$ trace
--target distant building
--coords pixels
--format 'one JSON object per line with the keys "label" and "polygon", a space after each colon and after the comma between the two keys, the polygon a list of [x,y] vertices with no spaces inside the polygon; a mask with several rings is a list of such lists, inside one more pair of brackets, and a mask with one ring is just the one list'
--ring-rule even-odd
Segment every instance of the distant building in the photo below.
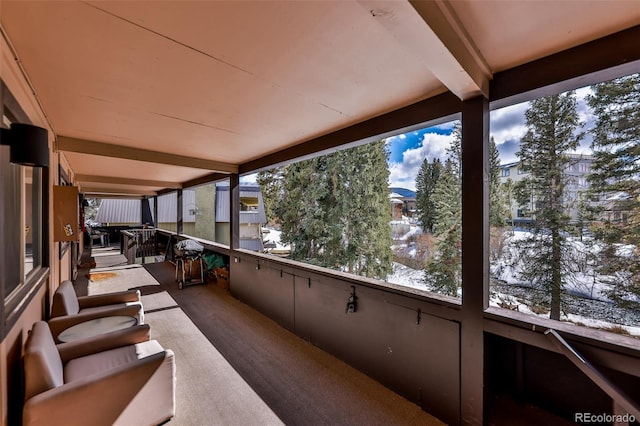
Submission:
{"label": "distant building", "polygon": [[[261,229],[267,222],[262,193],[259,186],[240,185],[240,195],[240,248],[255,251],[263,252],[263,243]],[[230,207],[229,186],[217,186],[216,209],[215,215],[216,221],[216,235],[222,235],[225,240],[219,242],[230,245]]]}
{"label": "distant building", "polygon": [[416,192],[405,188],[394,187],[390,188],[390,200],[392,216],[393,220],[401,220],[403,216],[410,218],[414,217],[417,211],[416,196]]}
{"label": "distant building", "polygon": [[[205,185],[195,188],[182,190],[183,234],[192,236],[223,244],[230,245],[230,201],[228,185]],[[267,222],[261,190],[258,186],[242,185],[240,189],[240,248],[255,251],[263,251],[261,227]],[[107,199],[102,200],[96,216],[95,221],[105,226],[135,226],[142,225],[141,202],[135,199]],[[154,199],[149,199],[153,220],[158,228],[177,232],[177,193],[173,192],[158,197],[157,220],[154,216]]]}
{"label": "distant building", "polygon": [[[564,176],[567,180],[567,185],[565,189],[565,198],[562,204],[567,207],[567,212],[574,221],[578,218],[579,210],[579,202],[581,199],[581,193],[589,189],[588,176],[590,174],[593,161],[593,156],[585,154],[567,154],[567,158],[570,160],[564,171]],[[511,217],[507,219],[515,224],[529,223],[533,220],[532,213],[535,209],[536,200],[532,199],[526,205],[519,205],[514,201],[511,206]],[[510,180],[514,184],[530,175],[520,169],[520,162],[513,162],[500,165],[500,179],[502,184],[506,183]]]}

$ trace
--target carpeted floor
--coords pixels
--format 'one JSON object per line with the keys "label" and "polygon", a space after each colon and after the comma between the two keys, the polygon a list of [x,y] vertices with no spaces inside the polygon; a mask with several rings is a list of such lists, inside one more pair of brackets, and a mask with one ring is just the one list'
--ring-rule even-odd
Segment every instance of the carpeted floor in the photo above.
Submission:
{"label": "carpeted floor", "polygon": [[215,347],[286,425],[420,425],[443,424],[417,406],[360,372],[291,333],[274,322],[231,296],[228,292],[212,284],[192,286],[179,290],[174,280],[174,267],[168,263],[146,264],[146,269],[153,275]]}
{"label": "carpeted floor", "polygon": [[78,271],[86,277],[76,282],[78,293],[95,294],[138,287],[143,295],[146,322],[151,325],[152,336],[176,353],[177,371],[177,415],[169,424],[184,425],[218,425],[243,426],[280,424],[295,425],[432,425],[443,424],[413,404],[365,375],[284,329],[274,322],[234,298],[225,290],[213,284],[189,286],[182,290],[178,289],[173,265],[167,262],[153,264],[121,266],[119,259],[104,259],[103,265],[113,265]]}
{"label": "carpeted floor", "polygon": [[172,349],[175,355],[176,363],[176,415],[168,424],[183,425],[282,425],[281,421],[219,353],[166,292],[143,296],[143,303],[151,308],[145,316],[145,322],[151,325],[151,338],[159,341],[164,347]]}
{"label": "carpeted floor", "polygon": [[159,341],[161,345],[174,351],[176,359],[176,414],[169,424],[182,425],[282,425],[281,421],[250,387],[185,314],[177,303],[152,275],[141,265],[121,265],[118,252],[113,250],[112,259],[104,262],[115,266],[103,266],[88,270],[80,270],[78,275],[85,279],[75,281],[76,291],[92,295],[137,288],[141,290],[146,323],[151,325],[151,338]]}

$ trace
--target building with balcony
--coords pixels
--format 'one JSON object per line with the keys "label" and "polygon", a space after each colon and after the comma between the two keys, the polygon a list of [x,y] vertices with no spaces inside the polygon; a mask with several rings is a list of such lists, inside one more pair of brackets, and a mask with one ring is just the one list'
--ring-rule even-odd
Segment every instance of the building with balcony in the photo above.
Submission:
{"label": "building with balcony", "polygon": [[[229,187],[224,185],[215,185],[214,187],[202,186],[191,189],[187,189],[182,192],[183,217],[182,224],[184,234],[229,244],[229,205]],[[266,223],[262,194],[258,186],[243,185],[240,189],[240,247],[254,251],[262,251],[261,227]],[[142,204],[138,200],[106,198],[101,200],[95,221],[104,227],[119,229],[144,225],[142,218]],[[172,231],[176,231],[177,197],[175,193],[169,195],[156,210],[153,198],[149,202],[151,224],[147,224],[158,228]]]}
{"label": "building with balcony", "polygon": [[[577,220],[579,216],[580,203],[583,199],[584,194],[589,188],[588,176],[591,170],[593,159],[591,155],[583,154],[566,154],[569,162],[564,171],[563,177],[566,183],[565,192],[565,197],[563,203],[567,212],[572,220]],[[514,201],[511,206],[508,221],[514,224],[528,224],[532,219],[532,213],[536,208],[536,200],[532,199],[526,205],[520,205]],[[523,179],[528,177],[529,173],[523,172],[519,166],[521,162],[512,162],[500,165],[500,178],[501,184],[505,184],[510,181],[511,184],[515,184]]]}

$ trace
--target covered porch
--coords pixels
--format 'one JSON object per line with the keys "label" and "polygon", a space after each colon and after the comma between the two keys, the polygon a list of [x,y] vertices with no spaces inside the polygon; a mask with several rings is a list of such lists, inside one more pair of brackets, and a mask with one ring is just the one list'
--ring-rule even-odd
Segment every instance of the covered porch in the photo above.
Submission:
{"label": "covered porch", "polygon": [[[98,294],[131,289],[140,289],[145,310],[145,322],[151,326],[151,337],[175,352],[177,363],[176,415],[170,423],[189,425],[205,424],[288,425],[442,425],[446,423],[425,411],[418,405],[367,375],[284,328],[271,319],[232,296],[230,292],[213,281],[179,290],[176,282],[174,265],[170,261],[130,265],[115,243],[111,247],[87,249],[83,255],[83,265],[74,284],[78,295]],[[490,425],[545,424],[563,425],[571,423],[531,404],[520,404],[508,395],[502,395],[491,402],[488,421]]]}
{"label": "covered porch", "polygon": [[79,295],[104,293],[130,289],[140,289],[145,310],[145,322],[151,326],[151,337],[174,351],[177,361],[176,415],[170,424],[191,425],[205,424],[288,425],[332,424],[337,425],[440,425],[444,423],[368,376],[286,330],[270,319],[235,298],[226,290],[212,282],[179,290],[174,277],[174,265],[168,261],[143,265],[130,265],[115,245],[107,248],[93,248],[93,263],[86,252],[84,264],[96,266],[80,269],[74,285]]}
{"label": "covered porch", "polygon": [[[13,161],[22,143],[2,144],[2,181],[0,293],[0,415],[3,425],[20,424],[23,404],[21,355],[32,324],[50,318],[52,296],[62,281],[73,279],[79,294],[140,287],[153,336],[177,354],[179,411],[171,424],[438,424],[562,424],[587,413],[640,415],[640,351],[637,339],[490,306],[489,152],[491,111],[640,72],[640,4],[635,1],[355,1],[61,2],[0,0],[0,78],[4,136],[14,124],[38,127],[46,134],[37,161]],[[242,243],[242,208],[241,178],[264,171],[454,121],[460,121],[460,290],[464,297],[457,298],[246,249]],[[205,196],[224,180],[229,199],[215,216],[229,218],[226,222],[200,221],[211,235],[199,237],[208,250],[229,258],[229,292],[212,284],[177,289],[171,263],[131,265],[101,247],[90,253],[96,264],[85,262],[80,209],[87,198],[125,198],[149,204],[175,206],[162,232],[182,238],[194,237],[186,219],[206,212],[184,203],[186,192],[199,187]],[[70,188],[71,202],[63,204],[55,195]],[[71,206],[68,220],[57,221],[64,206]],[[561,335],[569,346],[561,346],[549,330]],[[592,363],[583,367],[576,352]]]}

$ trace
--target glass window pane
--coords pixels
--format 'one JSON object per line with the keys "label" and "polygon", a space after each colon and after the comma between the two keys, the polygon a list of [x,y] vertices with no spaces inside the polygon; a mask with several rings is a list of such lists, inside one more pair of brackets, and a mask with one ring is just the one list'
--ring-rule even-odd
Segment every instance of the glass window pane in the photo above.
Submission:
{"label": "glass window pane", "polygon": [[228,191],[221,191],[221,188],[228,188],[228,179],[221,182],[214,182],[183,190],[183,233],[192,236],[213,242],[229,245],[228,206],[228,198],[225,205],[223,195],[228,194]]}
{"label": "glass window pane", "polygon": [[[461,211],[460,126],[456,121],[436,127],[428,128],[258,173],[256,180],[261,189],[267,224],[263,228],[264,252],[357,275],[369,277],[400,285],[460,298],[461,292]],[[255,205],[255,199],[246,193],[241,209],[250,213]]]}
{"label": "glass window pane", "polygon": [[42,172],[40,168],[23,167],[24,171],[24,246],[24,274],[26,279],[35,268],[40,265],[42,260],[41,256],[42,236],[40,221],[42,216],[42,210],[41,201],[42,197],[41,182],[41,178]]}
{"label": "glass window pane", "polygon": [[636,74],[574,91],[549,96],[491,112],[491,131],[498,164],[492,164],[492,175],[490,197],[491,236],[490,255],[491,279],[491,305],[623,334],[640,335],[640,251],[640,139],[640,75]]}
{"label": "glass window pane", "polygon": [[[17,289],[26,282],[33,273],[42,263],[42,169],[17,165],[10,163],[10,147],[5,145],[1,147],[0,160],[3,199],[4,235],[4,265],[14,265],[4,270],[4,287],[5,301],[11,298]],[[3,124],[7,124],[10,120],[3,116]]]}

